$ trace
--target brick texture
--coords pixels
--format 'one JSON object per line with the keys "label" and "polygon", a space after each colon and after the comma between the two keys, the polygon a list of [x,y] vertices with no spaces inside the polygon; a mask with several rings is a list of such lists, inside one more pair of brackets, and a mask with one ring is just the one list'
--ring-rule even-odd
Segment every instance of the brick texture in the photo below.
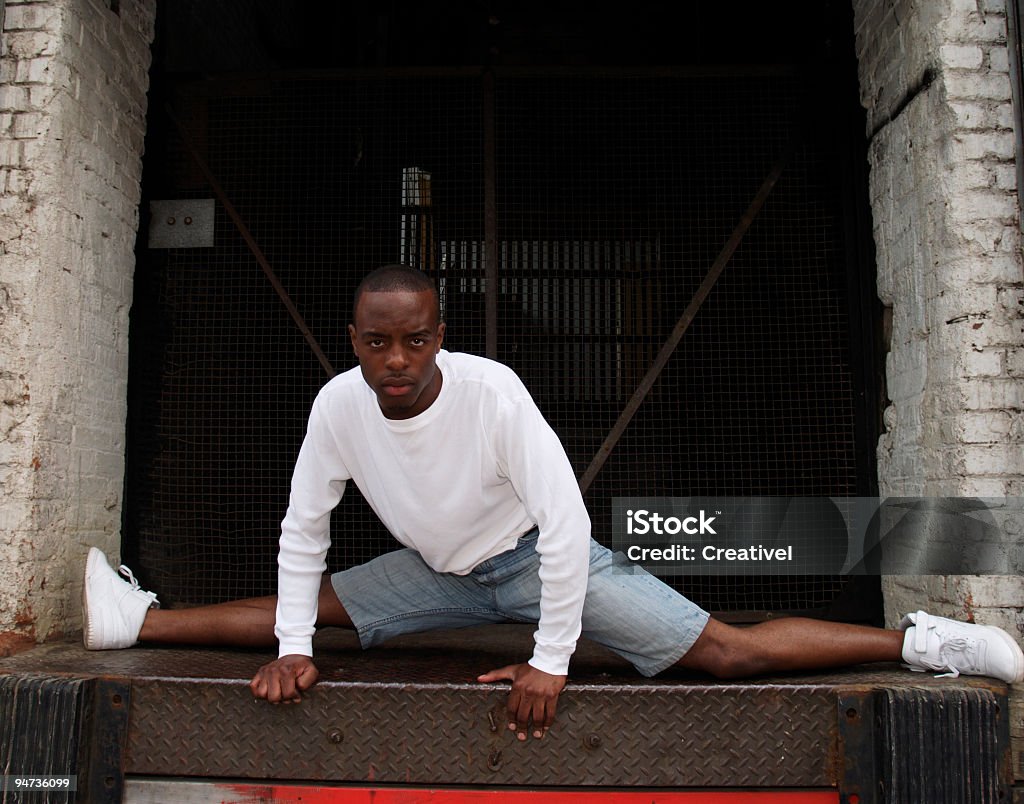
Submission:
{"label": "brick texture", "polygon": [[[1021,411],[1024,406],[1024,315],[1019,207],[1014,170],[1015,147],[1006,40],[1005,3],[998,0],[936,0],[926,3],[854,0],[861,100],[868,112],[870,188],[878,264],[878,295],[892,310],[893,328],[886,373],[890,403],[878,448],[880,489],[884,495],[966,495],[988,497],[1020,496],[1024,487]],[[1020,577],[891,577],[883,580],[887,620],[892,624],[906,611],[924,607],[940,614],[1000,625],[1020,639],[1024,638],[1024,581]],[[1013,691],[1015,772],[1024,777],[1024,696]],[[1008,538],[1020,540],[1012,522],[1007,523]]]}
{"label": "brick texture", "polygon": [[0,409],[0,575],[0,643],[17,645],[79,628],[80,573],[86,545],[95,544],[117,553],[124,465],[128,312],[131,301],[150,49],[155,19],[155,0],[122,0],[116,14],[101,0],[7,0],[4,31],[5,54],[0,61]]}

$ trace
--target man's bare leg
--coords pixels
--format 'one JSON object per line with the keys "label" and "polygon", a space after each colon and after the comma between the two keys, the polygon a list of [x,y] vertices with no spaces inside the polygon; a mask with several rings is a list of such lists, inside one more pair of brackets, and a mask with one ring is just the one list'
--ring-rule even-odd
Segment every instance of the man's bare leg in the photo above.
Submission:
{"label": "man's bare leg", "polygon": [[[255,647],[271,647],[277,643],[274,631],[277,601],[277,596],[267,596],[193,608],[172,610],[152,609],[148,611],[139,636],[140,641],[170,644],[198,644]],[[332,626],[352,628],[351,620],[335,593],[329,577],[325,576],[321,584],[318,602],[317,627]]]}
{"label": "man's bare leg", "polygon": [[904,636],[903,632],[856,625],[793,617],[769,621],[746,627],[737,627],[710,620],[699,638],[677,664],[682,667],[708,672],[720,678],[742,678],[766,673],[831,668],[871,662],[900,661]]}

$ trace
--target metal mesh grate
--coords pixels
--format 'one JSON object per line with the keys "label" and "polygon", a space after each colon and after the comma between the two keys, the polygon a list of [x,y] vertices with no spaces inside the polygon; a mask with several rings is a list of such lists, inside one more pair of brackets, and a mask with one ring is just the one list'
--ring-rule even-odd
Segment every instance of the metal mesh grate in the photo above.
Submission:
{"label": "metal mesh grate", "polygon": [[[807,100],[791,75],[699,76],[680,74],[499,74],[493,88],[478,71],[264,82],[257,89],[231,82],[179,87],[176,107],[190,138],[226,190],[337,372],[354,365],[346,335],[352,289],[368,268],[404,260],[437,276],[448,326],[447,349],[486,352],[485,262],[489,246],[497,256],[497,357],[519,371],[582,474],[772,165],[792,142],[797,149],[755,223],[587,496],[599,541],[607,529],[613,495],[841,495],[858,493],[849,328],[835,158],[828,138],[805,136],[798,122]],[[127,529],[148,582],[170,600],[200,602],[273,592],[279,525],[309,405],[326,376],[230,221],[219,208],[215,249],[141,250],[134,312]],[[838,579],[676,579],[672,581],[703,605],[716,609],[782,609],[821,606],[837,595]],[[332,570],[365,560],[395,546],[351,486],[333,520]],[[146,190],[151,197],[210,196],[210,190],[174,134],[148,156]],[[493,171],[495,215],[487,216],[487,171]],[[493,108],[494,147],[490,149],[484,111]]]}
{"label": "metal mesh grate", "polygon": [[[794,144],[797,151],[727,268],[587,496],[598,538],[609,529],[611,497],[631,495],[843,495],[856,493],[853,402],[847,357],[849,337],[843,292],[845,281],[834,204],[836,178],[820,143],[808,143],[800,126],[802,94],[795,78],[782,75],[751,80],[722,77],[523,78],[499,84],[498,180],[501,240],[512,256],[500,266],[515,312],[502,328],[502,359],[517,367],[567,445],[582,474],[774,163]],[[826,604],[839,591],[838,579],[679,578],[672,582],[711,609],[811,608]]]}

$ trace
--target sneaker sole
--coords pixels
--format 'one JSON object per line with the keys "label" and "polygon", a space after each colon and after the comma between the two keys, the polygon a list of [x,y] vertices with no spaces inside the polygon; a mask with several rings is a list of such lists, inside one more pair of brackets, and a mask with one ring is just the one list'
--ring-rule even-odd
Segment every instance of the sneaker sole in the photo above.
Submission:
{"label": "sneaker sole", "polygon": [[1019,683],[1024,680],[1024,652],[1014,639],[1004,630],[997,626],[984,626],[998,636],[1004,642],[1014,655],[1014,675],[1012,679],[1002,679],[1009,683]]}
{"label": "sneaker sole", "polygon": [[89,596],[89,578],[93,573],[98,561],[106,559],[98,548],[91,547],[87,558],[82,591],[83,629],[83,645],[88,650],[96,650],[101,649],[95,645],[95,635],[93,631],[93,624],[89,616],[90,601]]}

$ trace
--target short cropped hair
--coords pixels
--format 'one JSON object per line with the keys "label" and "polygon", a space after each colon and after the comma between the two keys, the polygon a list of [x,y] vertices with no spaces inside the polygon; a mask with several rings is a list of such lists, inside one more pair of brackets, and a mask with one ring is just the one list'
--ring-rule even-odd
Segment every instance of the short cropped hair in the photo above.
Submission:
{"label": "short cropped hair", "polygon": [[440,324],[440,309],[437,291],[433,280],[425,273],[412,267],[400,264],[389,264],[378,267],[365,276],[356,288],[353,299],[352,320],[355,321],[355,311],[362,294],[369,292],[421,292],[428,291],[432,293],[437,307],[437,319]]}

